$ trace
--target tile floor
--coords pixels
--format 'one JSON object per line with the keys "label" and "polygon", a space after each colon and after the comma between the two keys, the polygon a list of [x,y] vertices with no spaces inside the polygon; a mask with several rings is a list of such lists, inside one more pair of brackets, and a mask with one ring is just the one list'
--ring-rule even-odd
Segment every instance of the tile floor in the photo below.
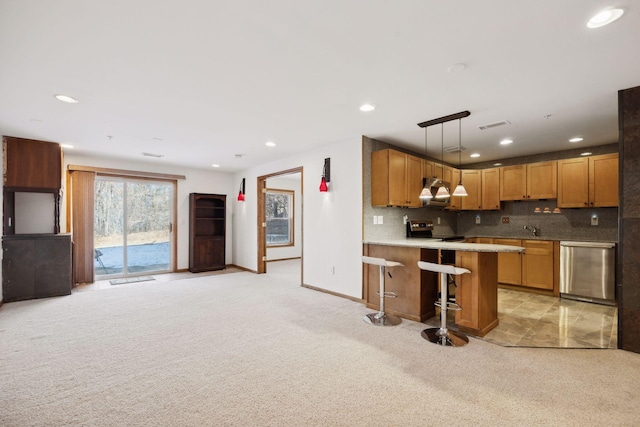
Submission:
{"label": "tile floor", "polygon": [[617,348],[617,307],[571,300],[499,288],[498,311],[499,325],[485,336],[484,340],[505,346],[569,348]]}

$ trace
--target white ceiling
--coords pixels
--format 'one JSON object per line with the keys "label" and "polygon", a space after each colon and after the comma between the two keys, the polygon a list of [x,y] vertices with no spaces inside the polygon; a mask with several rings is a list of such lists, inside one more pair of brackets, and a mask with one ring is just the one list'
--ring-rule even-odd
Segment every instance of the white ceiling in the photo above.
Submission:
{"label": "white ceiling", "polygon": [[[466,110],[472,114],[462,121],[463,164],[617,142],[617,90],[640,85],[640,4],[630,0],[549,0],[527,1],[501,0],[344,0],[340,1],[278,0],[262,1],[160,0],[0,0],[0,132],[6,135],[74,144],[76,152],[206,168],[218,162],[221,171],[235,171],[298,153],[325,144],[365,135],[423,153],[425,132],[417,123]],[[429,155],[440,158],[442,130],[445,146],[458,144],[458,122],[428,128]],[[588,29],[584,23],[595,13],[608,6],[623,7],[627,13],[618,21],[600,29]],[[512,125],[481,131],[477,126],[508,119]],[[52,95],[65,94],[78,98],[79,104],[64,104]],[[366,102],[377,104],[377,110],[364,114],[357,107]],[[457,63],[467,64],[465,71],[449,73],[446,68]],[[142,151],[165,155],[160,160],[141,156]],[[516,141],[506,148],[497,144],[505,136]],[[567,141],[576,134],[585,138],[578,146]],[[457,154],[445,155],[445,161],[457,164]],[[474,150],[482,155],[477,160],[467,157]],[[278,144],[275,148],[264,147],[269,140]]]}

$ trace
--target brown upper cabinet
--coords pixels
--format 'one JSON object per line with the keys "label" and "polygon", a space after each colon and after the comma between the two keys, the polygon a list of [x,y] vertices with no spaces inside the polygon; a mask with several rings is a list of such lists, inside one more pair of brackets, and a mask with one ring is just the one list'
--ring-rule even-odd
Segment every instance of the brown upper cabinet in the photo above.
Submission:
{"label": "brown upper cabinet", "polygon": [[557,161],[549,161],[522,165],[506,166],[500,168],[500,200],[504,201],[519,200],[557,199]]}
{"label": "brown upper cabinet", "polygon": [[62,151],[60,145],[56,143],[11,137],[3,137],[4,163],[4,186],[6,191],[29,192],[57,192],[61,189],[62,169]]}
{"label": "brown upper cabinet", "polygon": [[565,208],[606,207],[618,207],[618,153],[610,154],[568,159],[558,161],[558,207]]}
{"label": "brown upper cabinet", "polygon": [[424,162],[421,158],[390,149],[373,152],[371,164],[372,169],[371,180],[371,200],[372,206],[391,206],[418,207],[423,206],[419,196],[423,186],[424,170]]}
{"label": "brown upper cabinet", "polygon": [[482,170],[461,170],[462,183],[466,190],[468,195],[465,197],[460,197],[461,210],[500,210],[499,189],[499,184],[500,180],[498,168],[491,168]]}

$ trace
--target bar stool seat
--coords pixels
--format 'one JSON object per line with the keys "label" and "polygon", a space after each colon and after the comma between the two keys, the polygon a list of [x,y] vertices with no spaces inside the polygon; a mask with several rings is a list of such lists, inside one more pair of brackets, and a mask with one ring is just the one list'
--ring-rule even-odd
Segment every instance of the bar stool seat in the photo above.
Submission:
{"label": "bar stool seat", "polygon": [[440,300],[434,304],[441,308],[440,317],[440,328],[427,328],[421,332],[422,337],[431,342],[445,346],[453,346],[457,347],[466,345],[469,339],[462,333],[455,331],[448,331],[446,324],[447,310],[463,310],[459,305],[448,301],[448,275],[459,275],[471,272],[470,270],[452,265],[447,265],[418,261],[418,267],[422,270],[440,273],[441,293]]}
{"label": "bar stool seat", "polygon": [[[385,291],[385,269],[404,265],[398,262],[392,261],[387,261],[386,259],[366,256],[362,256],[363,263],[365,263],[379,266],[379,283],[380,307],[379,312],[365,315],[363,320],[367,323],[377,326],[392,326],[400,324],[402,320],[400,317],[395,316],[385,313],[385,309],[384,305],[385,298],[396,298],[397,294],[394,292]],[[388,273],[391,278],[390,273]]]}

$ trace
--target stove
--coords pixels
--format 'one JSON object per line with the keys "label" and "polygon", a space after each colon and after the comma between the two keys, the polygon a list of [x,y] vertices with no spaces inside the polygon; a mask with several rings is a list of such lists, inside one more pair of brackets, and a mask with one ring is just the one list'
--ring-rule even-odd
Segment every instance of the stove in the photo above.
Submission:
{"label": "stove", "polygon": [[409,220],[406,224],[406,238],[426,238],[431,239],[435,241],[464,241],[464,236],[450,235],[452,236],[434,236],[433,233],[434,226],[432,220]]}

